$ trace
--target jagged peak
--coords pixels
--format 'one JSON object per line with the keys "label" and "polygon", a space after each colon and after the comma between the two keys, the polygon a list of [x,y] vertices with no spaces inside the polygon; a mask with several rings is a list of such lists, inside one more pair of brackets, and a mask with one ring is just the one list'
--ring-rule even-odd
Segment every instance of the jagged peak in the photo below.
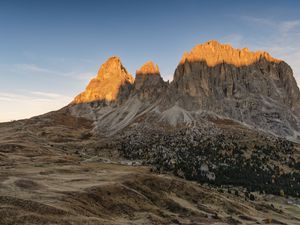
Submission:
{"label": "jagged peak", "polygon": [[151,61],[147,61],[141,68],[136,71],[136,75],[160,75],[160,73],[158,65],[154,63]]}
{"label": "jagged peak", "polygon": [[121,61],[120,57],[116,56],[111,56],[113,57],[109,57],[101,66],[98,73],[102,70],[110,68],[115,66],[119,67],[123,66]]}
{"label": "jagged peak", "polygon": [[[158,65],[151,61],[147,61],[141,68],[136,71],[136,78],[134,84],[134,89],[136,90],[145,89],[143,90],[151,88],[150,89],[152,90],[148,93],[152,93],[151,95],[156,96],[157,93],[153,93],[154,89],[158,93],[159,89],[165,86],[165,84],[161,76],[160,77],[160,73]],[[149,97],[150,96],[146,97],[149,98]]]}
{"label": "jagged peak", "polygon": [[90,81],[85,91],[76,96],[72,103],[76,104],[88,102],[105,100],[110,102],[114,101],[118,98],[120,90],[123,86],[129,85],[134,82],[134,78],[130,75],[122,64],[120,58],[116,56],[114,56],[107,59],[105,63],[102,64],[98,72],[97,76]]}
{"label": "jagged peak", "polygon": [[128,73],[126,69],[123,65],[121,61],[120,57],[116,56],[111,56],[113,57],[108,58],[105,63],[102,64],[98,72],[96,79],[110,79],[112,75],[113,76],[116,76],[122,78],[128,79],[130,83],[133,83],[134,80],[132,76]]}
{"label": "jagged peak", "polygon": [[114,56],[109,57],[106,62],[108,63],[109,62],[121,62],[121,60],[119,56],[114,55]]}
{"label": "jagged peak", "polygon": [[228,44],[222,44],[215,40],[211,40],[202,44],[197,45],[192,49],[190,53],[185,52],[179,64],[183,64],[186,60],[190,62],[204,61],[210,66],[214,66],[221,63],[225,63],[232,64],[236,66],[242,66],[249,65],[256,62],[262,57],[271,62],[280,62],[281,60],[274,58],[268,53],[264,51],[259,51],[253,52],[246,48],[239,49],[235,48]]}

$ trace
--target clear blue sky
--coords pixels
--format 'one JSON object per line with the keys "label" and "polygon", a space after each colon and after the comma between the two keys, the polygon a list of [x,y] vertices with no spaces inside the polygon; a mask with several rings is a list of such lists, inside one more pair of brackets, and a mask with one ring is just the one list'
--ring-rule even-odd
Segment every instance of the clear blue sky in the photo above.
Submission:
{"label": "clear blue sky", "polygon": [[107,58],[113,55],[119,55],[125,67],[134,75],[136,69],[148,60],[152,60],[159,65],[162,75],[165,79],[171,79],[174,71],[184,51],[190,51],[193,46],[213,39],[226,43],[230,43],[235,47],[247,47],[251,50],[267,50],[274,56],[283,59],[293,67],[297,80],[300,80],[300,1],[199,1],[180,1],[172,0],[148,1],[144,0],[134,1],[127,0],[119,1],[71,1],[61,0],[28,1],[1,0],[0,5],[0,121],[23,118],[56,109],[68,103],[74,96],[84,89],[89,79],[96,74],[99,67]]}

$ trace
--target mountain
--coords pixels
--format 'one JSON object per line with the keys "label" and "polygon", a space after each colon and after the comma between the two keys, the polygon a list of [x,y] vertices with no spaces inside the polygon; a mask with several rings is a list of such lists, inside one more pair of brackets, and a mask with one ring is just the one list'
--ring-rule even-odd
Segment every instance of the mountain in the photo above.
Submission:
{"label": "mountain", "polygon": [[[105,99],[110,102],[116,99],[124,104],[118,104],[117,108],[108,109],[104,107],[90,109],[87,104],[84,109],[76,110],[77,106],[72,109],[73,114],[91,119],[91,112],[97,112],[92,114],[96,120],[97,126],[103,132],[114,133],[119,131],[140,117],[150,117],[158,123],[165,122],[172,126],[188,124],[199,121],[199,117],[203,117],[204,114],[230,119],[246,125],[269,133],[296,141],[300,141],[300,110],[300,93],[291,69],[284,61],[271,57],[267,52],[252,52],[247,49],[235,49],[228,45],[223,45],[215,41],[211,41],[194,47],[190,53],[185,53],[175,71],[173,80],[170,84],[163,81],[160,75],[158,66],[149,61],[137,71],[135,80],[129,76],[120,61],[117,62],[117,69],[110,67],[110,60],[103,64],[100,71],[105,70],[90,82],[85,92],[76,97],[73,103],[77,104],[101,100]],[[104,121],[101,116],[103,111],[110,111],[110,115]],[[100,78],[105,72],[107,76],[106,80]],[[110,93],[112,89],[114,93]]]}
{"label": "mountain", "polygon": [[[216,40],[195,46],[190,53],[184,53],[174,73],[174,77],[171,83],[163,81],[158,66],[151,62],[145,63],[136,73],[136,77],[133,82],[118,82],[118,92],[113,99],[107,99],[104,105],[102,97],[89,99],[76,103],[76,99],[66,108],[72,116],[81,117],[93,121],[93,134],[114,140],[114,149],[118,149],[118,154],[129,160],[137,160],[144,164],[153,166],[155,171],[166,171],[189,180],[195,180],[201,182],[208,182],[215,185],[236,185],[245,187],[249,190],[278,194],[282,191],[293,196],[300,196],[299,150],[296,143],[300,141],[300,93],[291,69],[284,61],[274,58],[265,52],[252,52],[247,49],[236,49],[228,45],[219,44]],[[124,70],[115,70],[107,65],[108,61],[100,67],[107,68],[107,74],[118,80],[124,80]],[[96,96],[102,96],[102,85],[90,91]]]}

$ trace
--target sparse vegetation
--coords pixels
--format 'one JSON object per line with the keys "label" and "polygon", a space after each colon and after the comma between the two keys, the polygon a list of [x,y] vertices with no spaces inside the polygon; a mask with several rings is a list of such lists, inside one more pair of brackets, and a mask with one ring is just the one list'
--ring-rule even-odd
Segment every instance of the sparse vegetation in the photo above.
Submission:
{"label": "sparse vegetation", "polygon": [[[217,185],[229,185],[242,186],[248,189],[250,192],[255,191],[279,195],[283,192],[288,195],[299,197],[300,189],[300,174],[299,170],[295,170],[295,164],[294,147],[292,143],[286,140],[279,138],[271,138],[263,135],[258,137],[259,142],[252,145],[246,143],[241,137],[223,133],[222,130],[214,129],[214,132],[208,129],[204,130],[197,128],[184,128],[175,132],[160,132],[156,130],[147,129],[143,128],[143,134],[148,134],[139,136],[139,131],[132,132],[131,135],[127,136],[121,144],[120,150],[126,158],[143,160],[145,164],[153,165],[157,171],[171,171],[176,175],[189,180],[195,180],[201,183],[205,182]],[[283,166],[290,169],[283,169]]]}

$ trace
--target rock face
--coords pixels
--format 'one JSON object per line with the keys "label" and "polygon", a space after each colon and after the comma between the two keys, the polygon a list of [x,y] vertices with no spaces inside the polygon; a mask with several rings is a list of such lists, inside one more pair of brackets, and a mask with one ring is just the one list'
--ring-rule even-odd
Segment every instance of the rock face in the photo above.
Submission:
{"label": "rock face", "polygon": [[[201,120],[203,116],[212,115],[237,121],[248,126],[281,136],[300,141],[300,93],[291,69],[284,61],[274,58],[265,52],[252,52],[247,49],[235,49],[229,45],[224,45],[214,41],[195,46],[190,53],[185,53],[175,71],[173,80],[170,84],[163,81],[158,66],[151,62],[147,62],[137,71],[135,80],[128,74],[118,58],[114,57],[109,59],[100,69],[97,77],[92,80],[85,91],[74,99],[73,104],[95,101],[118,101],[118,107],[113,109],[101,106],[96,108],[78,107],[73,111],[74,115],[89,117],[92,113],[99,131],[104,132],[108,130],[117,132],[138,120],[143,121],[152,121],[153,126],[165,122],[174,127],[180,124],[190,125]],[[105,120],[101,115],[105,115]]]}
{"label": "rock face", "polygon": [[134,79],[127,71],[123,65],[118,57],[111,57],[101,66],[98,73],[96,77],[92,79],[86,88],[86,90],[80,94],[73,100],[72,104],[77,104],[98,101],[102,101],[111,102],[115,101],[120,97],[121,101],[123,96],[119,96],[122,94],[126,96],[129,92],[129,86],[133,83]]}
{"label": "rock face", "polygon": [[175,72],[173,83],[180,92],[195,97],[199,97],[199,104],[204,105],[209,105],[212,100],[223,100],[227,98],[231,98],[244,99],[252,96],[250,95],[269,97],[289,107],[295,108],[299,106],[300,96],[298,88],[291,69],[287,64],[280,60],[272,58],[267,52],[251,52],[247,49],[235,49],[228,45],[223,45],[215,41],[211,41],[204,44],[195,46],[190,53],[185,53]]}

